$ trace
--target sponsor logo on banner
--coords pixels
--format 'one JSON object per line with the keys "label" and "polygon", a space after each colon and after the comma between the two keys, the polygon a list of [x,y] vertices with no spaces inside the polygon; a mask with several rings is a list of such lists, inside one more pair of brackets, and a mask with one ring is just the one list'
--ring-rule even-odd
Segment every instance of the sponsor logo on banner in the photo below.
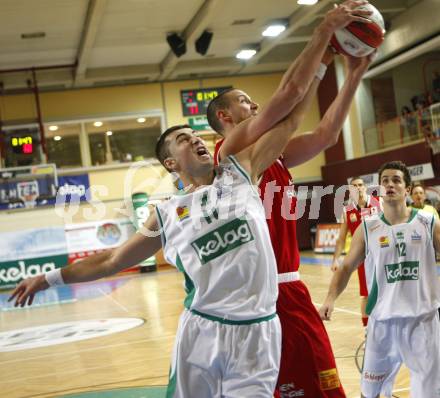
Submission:
{"label": "sponsor logo on banner", "polygon": [[395,264],[389,264],[385,266],[386,277],[388,283],[394,283],[399,281],[410,280],[419,280],[419,261],[406,261]]}
{"label": "sponsor logo on banner", "polygon": [[187,206],[183,206],[181,207],[177,207],[176,210],[177,215],[179,219],[179,221],[182,221],[190,217],[190,213],[188,208]]}
{"label": "sponsor logo on banner", "polygon": [[62,176],[58,177],[58,181],[59,187],[57,193],[58,196],[63,196],[65,202],[69,202],[73,197],[77,197],[81,201],[91,200],[89,190],[90,186],[88,174],[83,174],[79,175]]}
{"label": "sponsor logo on banner", "polygon": [[109,222],[98,226],[97,231],[97,237],[99,241],[108,246],[111,246],[117,244],[121,238],[122,234],[117,224]]}
{"label": "sponsor logo on banner", "polygon": [[4,262],[0,263],[0,288],[11,287],[18,283],[22,280],[31,277],[42,274],[63,266],[67,264],[68,258],[67,254],[62,255],[20,260]]}
{"label": "sponsor logo on banner", "polygon": [[204,264],[238,247],[255,239],[246,220],[236,219],[204,235],[193,242],[191,244],[202,264]]}
{"label": "sponsor logo on banner", "polygon": [[388,236],[383,236],[379,237],[379,239],[380,247],[383,248],[389,247],[389,240]]}
{"label": "sponsor logo on banner", "polygon": [[341,224],[318,224],[317,229],[315,243],[314,251],[320,253],[333,253],[335,250],[337,240],[339,236]]}

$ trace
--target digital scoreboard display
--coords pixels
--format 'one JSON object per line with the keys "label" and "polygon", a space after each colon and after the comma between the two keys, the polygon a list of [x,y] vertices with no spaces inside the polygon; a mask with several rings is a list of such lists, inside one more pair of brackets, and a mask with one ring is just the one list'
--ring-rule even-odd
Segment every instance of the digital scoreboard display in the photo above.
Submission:
{"label": "digital scoreboard display", "polygon": [[182,106],[183,116],[189,116],[206,115],[207,109],[209,102],[219,94],[224,91],[233,87],[231,86],[225,86],[227,87],[207,88],[196,89],[186,90],[181,90],[181,100]]}
{"label": "digital scoreboard display", "polygon": [[10,144],[12,148],[14,153],[21,154],[32,154],[34,149],[33,144],[33,140],[32,136],[12,136],[10,139]]}

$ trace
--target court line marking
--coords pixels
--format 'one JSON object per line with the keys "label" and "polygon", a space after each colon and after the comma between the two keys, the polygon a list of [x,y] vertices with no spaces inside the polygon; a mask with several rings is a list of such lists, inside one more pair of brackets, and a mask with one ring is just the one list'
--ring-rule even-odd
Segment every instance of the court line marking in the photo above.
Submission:
{"label": "court line marking", "polygon": [[[361,316],[361,313],[359,312],[353,311],[338,307],[334,307],[334,311],[340,312],[347,313],[352,315]],[[321,303],[317,303],[312,301],[313,304],[317,307],[321,307],[322,305]]]}
{"label": "court line marking", "polygon": [[[2,361],[2,365],[7,364],[39,359],[50,357],[59,356],[68,356],[68,354],[84,353],[91,352],[99,350],[107,350],[113,348],[126,346],[136,344],[143,344],[149,341],[164,340],[171,339],[169,338],[175,339],[175,334],[171,334],[167,335],[162,335],[159,337],[155,337],[149,338],[126,342],[114,344],[106,345],[102,345],[94,347],[90,347],[85,349],[76,349],[72,351],[68,352],[59,352],[44,354],[33,356],[26,356],[26,358],[19,358],[10,360]],[[15,353],[18,352],[30,351],[28,350],[10,351]],[[56,347],[55,345],[50,347]]]}
{"label": "court line marking", "polygon": [[98,292],[99,291],[104,295],[102,296],[106,297],[116,304],[119,307],[128,314],[130,314],[130,311],[124,306],[111,296],[111,293],[108,293],[108,294],[105,292],[100,288],[98,288]]}

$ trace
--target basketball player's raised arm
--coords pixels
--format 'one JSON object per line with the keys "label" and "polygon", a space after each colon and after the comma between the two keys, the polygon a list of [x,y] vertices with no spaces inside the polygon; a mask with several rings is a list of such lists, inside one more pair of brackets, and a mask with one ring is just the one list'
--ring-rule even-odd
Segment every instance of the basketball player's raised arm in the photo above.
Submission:
{"label": "basketball player's raised arm", "polygon": [[239,152],[252,145],[263,135],[288,116],[295,106],[299,104],[307,93],[318,71],[322,59],[333,33],[338,29],[346,26],[353,21],[370,22],[361,16],[371,15],[370,11],[357,10],[355,16],[354,11],[357,7],[367,3],[367,1],[348,0],[327,13],[323,21],[316,29],[311,40],[296,60],[289,68],[283,77],[278,88],[258,115],[241,122],[228,134],[228,138],[223,144],[221,150],[221,158]]}
{"label": "basketball player's raised arm", "polygon": [[365,258],[365,247],[363,227],[361,228],[357,228],[354,234],[349,252],[345,257],[343,263],[334,273],[330,285],[327,297],[319,310],[320,315],[322,320],[330,320],[334,307],[334,303],[338,296],[343,292],[347,285],[351,275],[357,268]]}
{"label": "basketball player's raised arm", "polygon": [[44,290],[50,287],[48,281],[51,281],[51,285],[57,285],[91,281],[112,275],[124,269],[140,263],[140,262],[156,253],[161,248],[161,239],[159,234],[150,237],[145,231],[158,231],[158,225],[155,212],[144,224],[144,233],[139,232],[135,234],[120,247],[96,254],[78,262],[56,270],[51,271],[47,274],[25,279],[13,291],[8,301],[15,299],[15,306],[23,306],[27,304],[31,305],[35,294],[39,291]]}
{"label": "basketball player's raised arm", "polygon": [[374,56],[370,56],[361,58],[345,57],[347,69],[347,76],[342,88],[316,128],[312,131],[294,136],[289,142],[283,152],[284,161],[287,168],[291,168],[310,160],[323,150],[337,143],[341,129],[349,111],[352,101],[363,75],[368,68]]}

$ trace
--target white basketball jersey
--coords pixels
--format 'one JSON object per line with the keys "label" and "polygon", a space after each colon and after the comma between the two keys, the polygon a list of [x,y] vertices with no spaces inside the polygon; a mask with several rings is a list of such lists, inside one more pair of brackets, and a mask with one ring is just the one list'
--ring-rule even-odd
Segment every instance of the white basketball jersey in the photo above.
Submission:
{"label": "white basketball jersey", "polygon": [[440,286],[436,270],[435,252],[433,242],[434,217],[430,213],[413,210],[407,223],[390,225],[383,215],[376,215],[365,219],[363,223],[364,228],[366,248],[365,271],[369,294],[367,307],[367,311],[375,320],[384,320],[392,318],[416,317],[432,311],[440,306]]}
{"label": "white basketball jersey", "polygon": [[276,264],[265,216],[265,212],[258,194],[247,173],[238,163],[234,157],[230,156],[216,168],[216,176],[212,184],[201,188],[189,194],[174,196],[168,201],[158,205],[158,218],[162,228],[163,247],[165,259],[183,272],[185,277],[187,296],[185,300],[185,306],[196,314],[222,321],[253,321],[273,316],[278,292]]}

